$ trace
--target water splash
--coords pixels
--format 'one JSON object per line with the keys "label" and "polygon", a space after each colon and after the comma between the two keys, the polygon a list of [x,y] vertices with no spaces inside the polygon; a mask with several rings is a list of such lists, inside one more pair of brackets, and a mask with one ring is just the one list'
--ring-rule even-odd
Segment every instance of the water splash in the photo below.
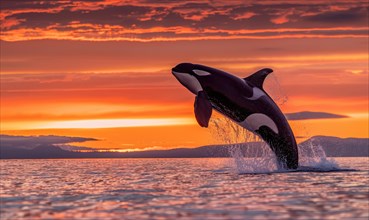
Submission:
{"label": "water splash", "polygon": [[281,107],[282,106],[288,102],[288,97],[280,85],[280,83],[276,75],[274,74],[270,74],[267,79],[263,85],[264,90],[269,94],[276,103],[277,105]]}
{"label": "water splash", "polygon": [[212,135],[217,141],[226,145],[228,150],[228,152],[232,159],[230,165],[236,173],[267,173],[277,171],[277,160],[274,154],[267,144],[264,142],[256,135],[246,130],[229,119],[218,114],[215,114],[215,117],[212,117],[209,128]]}
{"label": "water splash", "polygon": [[303,143],[298,145],[299,155],[299,163],[300,167],[309,167],[318,168],[322,170],[331,170],[338,169],[340,168],[337,163],[333,158],[327,158],[327,157],[324,150],[319,142],[313,138],[312,138],[307,141]]}
{"label": "water splash", "polygon": [[[253,173],[290,172],[289,171],[278,167],[277,159],[275,155],[267,144],[261,138],[238,125],[231,120],[219,114],[215,114],[215,117],[211,118],[209,129],[215,139],[226,146],[232,162],[229,164],[237,174]],[[327,158],[324,150],[319,142],[313,138],[310,140],[298,145],[299,155],[299,166],[298,171],[331,171],[340,169],[334,158]]]}
{"label": "water splash", "polygon": [[[260,137],[236,124],[231,120],[219,114],[213,114],[209,128],[211,133],[216,141],[228,145],[228,150],[232,160],[231,164],[235,172],[240,173],[269,173],[278,171],[277,158],[268,145]],[[264,88],[277,104],[280,106],[284,105],[288,99],[287,95],[282,90],[279,82],[277,78],[274,74],[270,74],[264,84]],[[244,146],[246,142],[248,146]]]}

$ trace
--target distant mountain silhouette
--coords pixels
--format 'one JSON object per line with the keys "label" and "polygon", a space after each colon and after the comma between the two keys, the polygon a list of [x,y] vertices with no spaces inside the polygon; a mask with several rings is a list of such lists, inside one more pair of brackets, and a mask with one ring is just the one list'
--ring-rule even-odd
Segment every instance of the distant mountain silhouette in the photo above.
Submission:
{"label": "distant mountain silhouette", "polygon": [[[29,159],[64,158],[179,158],[224,157],[229,157],[232,148],[239,147],[243,155],[247,157],[255,157],[263,155],[262,154],[261,146],[265,143],[257,142],[252,142],[250,143],[246,143],[230,145],[219,145],[205,146],[194,148],[181,148],[166,150],[157,150],[128,152],[76,152],[64,150],[57,146],[51,145],[42,145],[32,149],[11,147],[1,144],[0,147],[0,159]],[[323,149],[328,157],[365,157],[369,156],[369,138],[342,138],[322,136],[315,136],[300,144],[302,148],[309,153],[311,143],[315,145],[321,145]]]}
{"label": "distant mountain silhouette", "polygon": [[3,147],[11,147],[29,149],[33,149],[37,147],[44,146],[48,147],[52,145],[55,146],[55,145],[62,146],[62,148],[79,149],[81,149],[81,147],[71,146],[70,143],[75,143],[80,142],[78,143],[89,141],[99,141],[96,139],[92,138],[78,137],[62,136],[50,135],[28,136],[19,136],[0,134],[0,146]]}
{"label": "distant mountain silhouette", "polygon": [[320,144],[324,150],[327,156],[332,157],[369,157],[369,138],[344,138],[344,139],[336,137],[324,136],[315,136],[304,142],[300,144],[304,146],[311,142],[315,144]]}
{"label": "distant mountain silhouette", "polygon": [[301,111],[303,112],[287,113],[285,115],[288,120],[298,120],[317,119],[321,119],[338,118],[347,118],[349,117],[345,115],[341,115],[324,112],[319,112]]}

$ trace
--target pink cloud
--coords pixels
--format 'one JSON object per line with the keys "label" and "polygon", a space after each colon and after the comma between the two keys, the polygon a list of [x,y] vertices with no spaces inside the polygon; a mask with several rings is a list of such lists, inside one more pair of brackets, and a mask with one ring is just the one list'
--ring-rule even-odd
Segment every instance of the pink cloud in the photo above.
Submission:
{"label": "pink cloud", "polygon": [[12,27],[20,24],[25,21],[27,20],[25,19],[9,18],[10,19],[5,19],[3,22],[1,27],[5,29],[8,29]]}

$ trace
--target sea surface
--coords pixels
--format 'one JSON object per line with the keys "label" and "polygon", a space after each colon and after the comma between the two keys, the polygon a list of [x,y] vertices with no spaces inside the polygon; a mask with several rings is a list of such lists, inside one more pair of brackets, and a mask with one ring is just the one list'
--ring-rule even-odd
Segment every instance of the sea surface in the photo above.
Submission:
{"label": "sea surface", "polygon": [[[239,160],[232,158],[201,158],[196,159],[79,159],[1,160],[0,184],[1,196],[0,220],[11,219],[369,219],[369,158],[329,158],[315,164],[315,169],[305,169],[294,172],[266,169],[265,164],[246,158]],[[258,163],[263,169],[257,171]]]}

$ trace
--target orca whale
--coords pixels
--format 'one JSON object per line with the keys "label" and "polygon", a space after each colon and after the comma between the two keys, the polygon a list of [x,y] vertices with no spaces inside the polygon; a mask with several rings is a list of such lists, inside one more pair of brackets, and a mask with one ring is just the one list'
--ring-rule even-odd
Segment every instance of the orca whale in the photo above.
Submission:
{"label": "orca whale", "polygon": [[267,93],[263,90],[263,83],[265,79],[273,70],[268,68],[262,69],[247,77],[243,78],[238,77],[217,69],[198,64],[182,63],[172,68],[172,73],[183,86],[196,95],[194,106],[195,117],[200,126],[207,127],[212,113],[212,109],[214,109],[246,129],[254,133],[263,139],[270,147],[275,154],[277,158],[279,168],[288,169],[294,169],[298,168],[298,150],[295,138],[286,118],[277,105]]}

